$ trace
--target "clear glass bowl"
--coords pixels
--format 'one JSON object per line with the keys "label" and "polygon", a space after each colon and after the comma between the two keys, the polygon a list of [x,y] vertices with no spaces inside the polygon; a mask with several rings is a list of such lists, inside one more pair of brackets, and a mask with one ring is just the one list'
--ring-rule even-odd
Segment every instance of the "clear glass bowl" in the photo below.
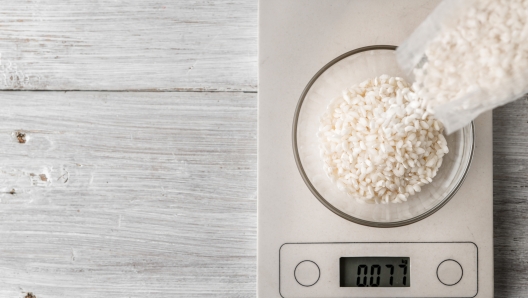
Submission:
{"label": "clear glass bowl", "polygon": [[409,197],[408,201],[400,204],[371,204],[359,202],[354,198],[341,191],[337,187],[326,175],[323,169],[323,163],[319,150],[319,141],[317,134],[319,127],[319,120],[331,100],[341,95],[343,90],[368,79],[384,74],[402,77],[408,79],[398,66],[395,57],[395,46],[380,45],[361,48],[346,53],[334,59],[325,66],[313,77],[305,88],[299,100],[294,117],[293,130],[293,146],[296,163],[304,181],[310,190],[321,203],[336,214],[346,219],[359,224],[375,227],[395,227],[410,224],[423,219],[437,211],[452,198],[463,183],[471,163],[474,147],[474,132],[473,123],[446,137],[448,143],[449,153],[444,156],[443,163],[432,183],[423,186],[421,192]]}

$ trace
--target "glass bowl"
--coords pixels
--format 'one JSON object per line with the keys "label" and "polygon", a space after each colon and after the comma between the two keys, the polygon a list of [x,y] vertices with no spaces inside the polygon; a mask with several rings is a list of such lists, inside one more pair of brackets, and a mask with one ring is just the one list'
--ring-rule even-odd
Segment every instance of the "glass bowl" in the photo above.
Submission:
{"label": "glass bowl", "polygon": [[427,217],[441,208],[453,197],[464,181],[471,163],[474,147],[474,128],[472,123],[446,137],[449,153],[444,156],[443,163],[432,183],[423,186],[422,191],[408,198],[406,203],[375,204],[363,203],[341,191],[337,187],[324,172],[317,134],[319,127],[319,120],[331,101],[342,94],[343,90],[368,79],[384,74],[401,77],[408,79],[396,63],[395,46],[383,45],[376,45],[353,50],[334,59],[315,74],[303,91],[296,108],[293,125],[293,147],[296,163],[302,177],[309,189],[321,203],[336,214],[352,222],[373,227],[395,227],[414,223]]}

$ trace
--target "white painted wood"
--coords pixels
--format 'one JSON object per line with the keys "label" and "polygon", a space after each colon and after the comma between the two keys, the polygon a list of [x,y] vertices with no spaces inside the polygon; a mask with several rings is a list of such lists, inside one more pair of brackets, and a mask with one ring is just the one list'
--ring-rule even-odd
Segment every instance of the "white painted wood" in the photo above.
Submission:
{"label": "white painted wood", "polygon": [[73,0],[60,1],[54,0],[0,1],[0,89],[53,90],[166,90],[193,91],[200,90],[255,91],[257,84],[256,72],[257,32],[257,1],[231,0],[207,1],[128,0],[124,1],[100,0],[95,1]]}
{"label": "white painted wood", "polygon": [[[243,93],[113,92],[1,92],[2,114],[0,129],[0,297],[23,297],[22,292],[31,292],[39,298],[64,297],[255,297],[256,274],[256,95]],[[26,143],[20,143],[15,132],[25,132]]]}

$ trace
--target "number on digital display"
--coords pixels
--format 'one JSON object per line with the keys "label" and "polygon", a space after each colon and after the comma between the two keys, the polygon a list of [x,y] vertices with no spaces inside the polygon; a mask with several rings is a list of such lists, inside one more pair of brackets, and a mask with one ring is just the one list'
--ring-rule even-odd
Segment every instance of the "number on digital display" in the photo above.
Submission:
{"label": "number on digital display", "polygon": [[[358,265],[358,269],[357,286],[359,287],[363,287],[367,286],[367,282],[368,266],[366,265]],[[363,282],[361,282],[361,271],[363,271]]]}
{"label": "number on digital display", "polygon": [[390,279],[389,281],[390,285],[393,285],[393,281],[394,267],[393,265],[386,265],[386,267],[390,269]]}
{"label": "number on digital display", "polygon": [[402,260],[402,263],[404,264],[400,264],[399,267],[403,269],[403,282],[402,280],[403,285],[406,285],[407,279],[407,262],[406,260]]}
{"label": "number on digital display", "polygon": [[[377,265],[373,265],[372,264],[371,269],[370,286],[374,287],[378,287],[380,283],[381,266],[376,264]],[[374,281],[374,274],[377,274],[376,281],[375,283]]]}
{"label": "number on digital display", "polygon": [[389,287],[410,287],[411,283],[411,267],[410,258],[406,257],[342,257],[339,259],[340,287],[378,287],[382,288]]}

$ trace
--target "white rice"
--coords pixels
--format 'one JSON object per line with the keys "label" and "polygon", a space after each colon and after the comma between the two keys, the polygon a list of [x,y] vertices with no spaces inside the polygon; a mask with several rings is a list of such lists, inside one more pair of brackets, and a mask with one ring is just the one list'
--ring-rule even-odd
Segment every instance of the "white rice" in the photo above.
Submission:
{"label": "white rice", "polygon": [[443,30],[426,46],[425,53],[427,60],[422,67],[414,69],[415,81],[413,87],[419,96],[424,99],[424,106],[433,114],[437,106],[464,98],[468,102],[463,102],[459,108],[466,109],[475,109],[483,105],[492,108],[509,98],[513,100],[528,90],[528,0],[470,0],[468,9],[461,13],[454,23],[439,24]]}
{"label": "white rice", "polygon": [[321,118],[319,133],[321,155],[324,161],[324,170],[330,179],[334,181],[339,189],[361,201],[377,203],[400,203],[406,201],[411,195],[421,191],[421,186],[431,182],[442,163],[444,154],[448,153],[447,141],[443,135],[443,126],[422,108],[422,103],[407,82],[401,78],[383,75],[354,86],[344,91],[342,96],[333,100]]}

